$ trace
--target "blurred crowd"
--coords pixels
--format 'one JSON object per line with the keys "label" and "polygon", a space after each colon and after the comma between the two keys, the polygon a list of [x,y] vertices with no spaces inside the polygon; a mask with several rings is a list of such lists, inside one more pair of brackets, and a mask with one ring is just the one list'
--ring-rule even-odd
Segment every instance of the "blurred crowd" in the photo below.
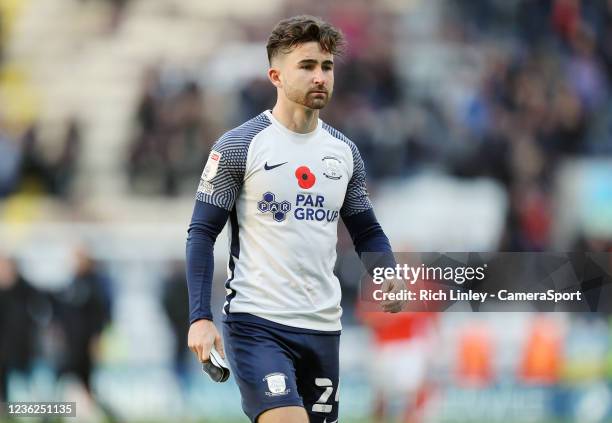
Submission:
{"label": "blurred crowd", "polygon": [[460,35],[459,41],[487,49],[485,68],[479,85],[460,111],[457,130],[463,139],[458,141],[473,145],[468,154],[460,154],[451,164],[452,173],[461,176],[490,176],[502,182],[507,189],[510,202],[506,237],[500,249],[512,251],[550,249],[550,228],[553,217],[553,194],[556,172],[563,160],[583,156],[610,155],[612,151],[610,80],[612,59],[610,25],[612,18],[612,1],[553,0],[549,1],[520,1],[510,5],[499,2],[460,2],[455,17],[464,24],[450,23]]}
{"label": "blurred crowd", "polygon": [[[496,395],[500,404],[505,404],[501,398],[513,398],[510,406],[484,408],[483,415],[498,416],[500,421],[531,421],[537,407],[546,407],[546,413],[565,418],[575,412],[579,392],[609,380],[612,374],[612,333],[609,318],[599,314],[535,313],[400,313],[393,315],[366,311],[358,306],[355,312],[343,297],[344,314],[355,313],[361,327],[366,328],[371,336],[355,339],[356,325],[345,324],[345,354],[343,366],[348,381],[360,376],[359,384],[367,383],[369,394],[359,393],[372,422],[474,421],[465,418],[470,402],[461,400],[461,394]],[[194,365],[196,360],[187,347],[188,300],[183,261],[165,262],[168,271],[161,275],[153,267],[148,275],[148,289],[156,293],[149,298],[157,303],[152,307],[139,307],[134,297],[127,306],[131,313],[120,322],[117,303],[129,297],[128,281],[109,277],[110,263],[96,260],[90,251],[81,246],[73,250],[73,269],[64,285],[54,289],[42,289],[28,278],[22,262],[0,255],[0,401],[23,399],[24,393],[56,400],[73,397],[75,383],[108,421],[122,421],[135,411],[120,407],[120,401],[108,394],[115,390],[130,397],[135,386],[160,382],[148,377],[149,373],[162,371],[175,379],[164,379],[169,393],[177,386],[185,406],[177,414],[185,416],[192,401],[199,404],[214,391],[217,400],[231,394],[216,385],[212,391],[202,384],[206,380]],[[153,323],[152,340],[132,344],[138,350],[110,361],[109,356],[123,349],[131,332],[125,332],[125,319],[133,320],[132,326],[144,331],[133,314],[135,310],[143,314],[140,320]],[[161,361],[152,361],[142,366],[142,345],[168,351]],[[606,391],[599,414],[612,413],[612,396]],[[151,313],[160,313],[173,337],[167,339],[159,335],[165,330]],[[546,400],[537,395],[527,402],[515,399],[524,392],[544,392]],[[464,416],[454,420],[439,417],[454,407]],[[501,420],[526,408],[526,419]],[[348,386],[342,402],[358,394]],[[52,380],[45,383],[40,373],[52,374]],[[239,407],[226,411],[234,416],[239,413]],[[144,409],[150,404],[141,398],[140,407]],[[86,413],[84,404],[79,402],[80,412]],[[128,384],[123,388],[119,379]]]}
{"label": "blurred crowd", "polygon": [[[66,200],[70,198],[71,192],[76,174],[82,139],[82,130],[79,121],[75,118],[69,120],[65,125],[64,133],[61,137],[58,149],[49,153],[49,148],[45,149],[48,140],[41,138],[36,122],[23,129],[9,124],[0,115],[0,201],[12,194],[27,192],[52,196]],[[55,140],[50,140],[55,144]]]}
{"label": "blurred crowd", "polygon": [[[100,380],[96,381],[105,359],[104,336],[112,331],[115,323],[115,304],[119,289],[104,262],[97,260],[87,247],[79,244],[71,253],[71,270],[65,284],[53,289],[42,288],[27,278],[22,262],[10,256],[0,254],[0,414],[3,402],[14,401],[23,396],[23,390],[57,400],[73,396],[79,390],[90,405],[81,408],[81,413],[86,416],[88,407],[92,407],[109,422],[121,421],[115,406],[102,394]],[[170,329],[172,344],[170,362],[161,364],[171,369],[181,390],[187,395],[192,378],[199,379],[199,374],[193,371],[194,358],[187,347],[187,335],[189,318],[188,297],[183,260],[168,263],[168,273],[161,278],[161,289],[155,299]],[[51,374],[52,384],[40,384],[40,371]]]}
{"label": "blurred crowd", "polygon": [[[304,12],[325,17],[342,29],[348,41],[347,51],[336,66],[336,84],[333,102],[322,112],[322,118],[342,131],[357,144],[365,161],[372,192],[385,181],[409,178],[424,170],[436,169],[458,178],[489,177],[499,182],[506,191],[509,205],[505,232],[499,250],[526,251],[551,249],[551,230],[557,210],[554,198],[559,167],[570,159],[612,155],[612,79],[612,1],[602,0],[518,0],[509,2],[492,1],[454,2],[437,5],[438,20],[424,30],[408,18],[411,12],[388,9],[376,2],[356,1],[312,4],[304,1],[286,2],[281,12],[282,17]],[[125,175],[132,193],[169,196],[192,194],[206,154],[222,132],[273,106],[276,93],[264,74],[237,82],[230,93],[212,92],[216,82],[205,76],[205,66],[187,71],[168,63],[144,69],[125,156]],[[0,117],[0,198],[31,189],[62,198],[70,198],[82,148],[83,129],[77,117],[68,120],[63,141],[41,139],[36,122],[21,130]],[[263,50],[263,43],[276,18],[250,22],[234,22],[244,28],[236,41]],[[610,250],[610,240],[577,238],[572,248]],[[125,14],[127,1],[112,1],[117,27]],[[43,147],[51,141],[60,146],[51,153]],[[431,76],[429,81],[416,70],[422,65]],[[435,56],[440,63],[430,63]]]}
{"label": "blurred crowd", "polygon": [[[15,260],[5,256],[0,256],[0,403],[10,400],[10,379],[18,374],[28,379],[33,371],[36,363],[41,360],[52,369],[55,377],[59,380],[69,375],[75,378],[90,397],[95,400],[95,393],[92,386],[92,376],[99,353],[100,334],[111,319],[111,283],[104,273],[96,264],[86,249],[80,247],[74,251],[74,272],[70,280],[60,291],[48,291],[37,288],[24,276]],[[60,391],[52,395],[63,395]],[[101,404],[102,409],[107,408]]]}
{"label": "blurred crowd", "polygon": [[201,173],[202,161],[212,146],[212,135],[205,119],[202,89],[191,76],[156,67],[151,67],[145,71],[141,91],[141,95],[135,115],[136,128],[130,146],[127,169],[130,185],[135,192],[153,192],[169,196],[180,194],[181,182],[194,181],[194,175]]}
{"label": "blurred crowd", "polygon": [[[285,15],[307,12],[325,16],[344,31],[348,40],[348,50],[337,66],[334,100],[321,116],[356,142],[366,163],[371,187],[391,178],[409,177],[424,169],[440,169],[459,178],[491,177],[506,188],[509,204],[506,232],[499,249],[510,251],[546,250],[551,247],[551,227],[554,216],[554,186],[558,168],[565,160],[579,157],[610,155],[612,151],[612,103],[610,95],[612,66],[612,1],[550,0],[538,1],[521,0],[512,2],[450,2],[442,12],[443,21],[428,38],[428,43],[475,58],[468,69],[475,77],[474,84],[457,77],[454,83],[460,94],[420,89],[419,81],[401,66],[414,66],[402,59],[400,52],[416,50],[420,41],[398,37],[401,15],[384,12],[376,2],[341,2],[324,8],[295,1],[286,7]],[[153,173],[163,180],[156,192],[168,195],[176,194],[179,180],[197,180],[203,158],[218,134],[209,132],[202,111],[204,94],[195,81],[187,81],[168,90],[157,73],[148,71],[144,78],[144,89],[136,117],[140,129],[132,144],[128,162],[130,180]],[[276,93],[263,75],[235,87],[240,111],[226,120],[226,130],[273,106]],[[247,41],[263,41],[264,29],[247,31]],[[590,240],[577,239],[575,249],[594,247]],[[435,70],[453,81],[455,69]],[[597,244],[599,249],[610,249],[606,240]]]}

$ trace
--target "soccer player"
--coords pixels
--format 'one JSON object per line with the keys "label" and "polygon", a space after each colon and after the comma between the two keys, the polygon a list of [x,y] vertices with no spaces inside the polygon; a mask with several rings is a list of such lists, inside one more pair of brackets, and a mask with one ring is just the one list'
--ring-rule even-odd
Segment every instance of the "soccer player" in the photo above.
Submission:
{"label": "soccer player", "polygon": [[[278,92],[275,106],[225,134],[214,144],[201,177],[187,242],[187,274],[190,302],[189,347],[202,362],[208,360],[212,346],[225,357],[221,338],[212,319],[210,301],[213,272],[213,244],[229,217],[229,260],[223,328],[226,354],[241,393],[243,410],[253,422],[272,423],[336,422],[338,418],[338,351],[341,326],[340,283],[333,273],[336,258],[337,222],[342,218],[352,237],[357,252],[391,252],[389,241],[376,219],[366,189],[364,164],[355,145],[345,136],[319,119],[319,110],[326,106],[332,96],[334,81],[334,59],[344,43],[341,31],[313,16],[297,16],[279,22],[268,39],[269,79]],[[402,302],[385,302],[382,309],[391,312],[401,311]],[[386,285],[387,290],[400,289],[400,281]]]}

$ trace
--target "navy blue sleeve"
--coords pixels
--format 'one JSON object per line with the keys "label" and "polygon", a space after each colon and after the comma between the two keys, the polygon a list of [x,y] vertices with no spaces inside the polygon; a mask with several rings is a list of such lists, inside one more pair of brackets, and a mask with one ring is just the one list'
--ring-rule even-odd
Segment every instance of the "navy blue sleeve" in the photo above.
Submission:
{"label": "navy blue sleeve", "polygon": [[[368,209],[359,213],[343,218],[343,220],[353,241],[357,253],[361,259],[366,269],[371,275],[373,267],[395,267],[396,264],[389,241],[378,221],[372,209]],[[379,254],[364,254],[362,253],[381,253]]]}
{"label": "navy blue sleeve", "polygon": [[213,253],[215,240],[223,228],[229,216],[229,211],[223,208],[197,200],[195,205],[191,222],[189,226],[186,248],[186,272],[189,296],[190,323],[202,319],[212,320],[211,297],[214,263]]}

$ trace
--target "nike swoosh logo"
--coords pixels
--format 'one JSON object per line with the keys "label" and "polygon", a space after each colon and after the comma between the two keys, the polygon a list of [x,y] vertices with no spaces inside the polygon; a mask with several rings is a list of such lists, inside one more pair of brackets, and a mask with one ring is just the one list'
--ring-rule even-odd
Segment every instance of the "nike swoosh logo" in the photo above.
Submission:
{"label": "nike swoosh logo", "polygon": [[[332,422],[328,422],[331,423],[337,423],[338,421],[338,419],[337,419]],[[325,418],[324,423],[327,423],[327,421]]]}
{"label": "nike swoosh logo", "polygon": [[266,171],[271,170],[278,167],[283,165],[289,162],[285,162],[278,164],[269,166],[266,161],[264,168]]}

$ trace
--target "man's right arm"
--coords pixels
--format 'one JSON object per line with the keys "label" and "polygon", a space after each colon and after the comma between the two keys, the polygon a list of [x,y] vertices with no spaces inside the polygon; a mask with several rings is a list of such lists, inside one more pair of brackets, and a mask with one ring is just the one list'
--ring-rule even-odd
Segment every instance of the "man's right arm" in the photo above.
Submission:
{"label": "man's right arm", "polygon": [[212,320],[211,299],[212,282],[214,269],[214,259],[213,254],[216,238],[223,228],[229,215],[229,211],[213,205],[196,200],[191,222],[189,226],[186,248],[186,273],[189,293],[190,323],[203,319]]}
{"label": "man's right arm", "polygon": [[197,356],[201,363],[209,359],[210,350],[214,344],[218,352],[224,357],[224,353],[221,338],[212,321],[211,300],[212,284],[214,269],[214,258],[213,254],[215,240],[227,221],[229,211],[211,204],[196,200],[192,218],[188,231],[186,250],[186,271],[189,296],[190,318],[190,327],[188,337],[188,346]]}
{"label": "man's right arm", "polygon": [[213,254],[215,241],[225,224],[242,184],[246,159],[246,150],[243,143],[226,133],[213,147],[199,183],[193,215],[189,226],[186,250],[186,272],[189,295],[190,325],[188,336],[188,346],[201,362],[207,361],[213,344],[223,358],[225,357],[222,340],[217,329],[212,321],[211,298],[214,264]]}
{"label": "man's right arm", "polygon": [[211,298],[214,263],[213,253],[215,240],[227,221],[230,212],[233,208],[243,183],[250,139],[247,135],[252,137],[251,130],[247,129],[228,131],[216,142],[210,153],[199,183],[193,215],[188,231],[186,258],[186,270],[189,296],[190,318],[190,327],[188,337],[188,345],[202,363],[208,359],[213,343],[220,354],[224,357],[223,347],[220,335],[212,321]]}

